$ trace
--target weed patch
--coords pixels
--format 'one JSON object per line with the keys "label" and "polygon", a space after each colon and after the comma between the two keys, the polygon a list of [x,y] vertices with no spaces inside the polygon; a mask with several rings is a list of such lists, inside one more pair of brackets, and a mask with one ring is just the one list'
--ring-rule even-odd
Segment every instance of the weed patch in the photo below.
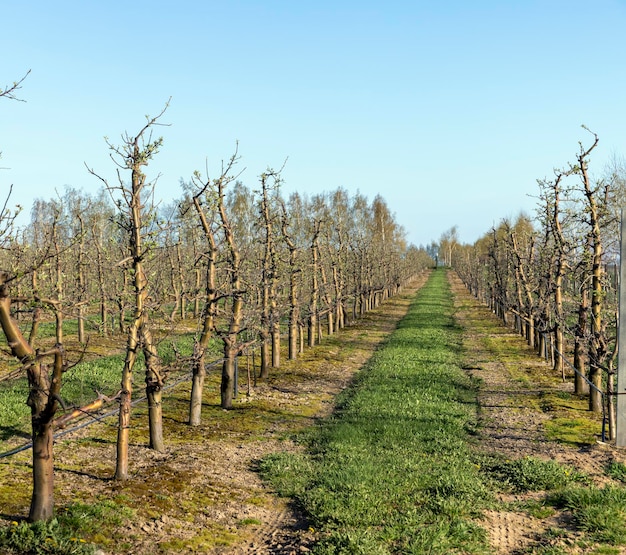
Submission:
{"label": "weed patch", "polygon": [[89,555],[94,553],[95,549],[93,545],[87,543],[84,539],[74,536],[72,531],[60,525],[59,520],[53,519],[47,522],[41,521],[30,524],[23,522],[13,522],[8,526],[0,529],[0,547],[3,553],[9,555],[14,554],[16,555],[26,553],[34,555]]}
{"label": "weed patch", "polygon": [[609,485],[602,488],[573,486],[556,493],[548,498],[549,502],[557,508],[571,511],[574,523],[577,529],[584,531],[591,540],[612,545],[623,545],[626,541],[626,489],[620,486]]}
{"label": "weed patch", "polygon": [[550,460],[546,461],[531,457],[525,457],[514,460],[508,460],[493,456],[481,461],[481,469],[488,479],[493,479],[494,487],[498,487],[505,491],[519,493],[535,491],[545,491],[561,489],[574,482],[579,482],[585,480],[585,475],[572,468]]}

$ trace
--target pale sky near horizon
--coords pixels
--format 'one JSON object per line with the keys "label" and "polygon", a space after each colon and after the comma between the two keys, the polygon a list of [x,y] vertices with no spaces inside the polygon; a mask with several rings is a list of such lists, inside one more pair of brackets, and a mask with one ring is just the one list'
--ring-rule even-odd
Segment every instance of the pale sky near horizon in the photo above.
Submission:
{"label": "pale sky near horizon", "polygon": [[85,164],[107,177],[115,175],[104,137],[118,144],[123,132],[135,133],[172,98],[162,122],[163,148],[146,171],[149,179],[160,173],[155,195],[167,202],[182,196],[179,181],[208,166],[214,174],[239,141],[241,180],[253,189],[266,167],[280,168],[286,159],[283,192],[319,193],[341,187],[373,198],[380,193],[414,245],[426,245],[456,224],[461,242],[472,243],[503,218],[514,218],[521,211],[533,214],[538,179],[552,176],[552,170],[575,160],[579,141],[587,144],[592,137],[580,127],[584,124],[599,135],[600,143],[591,160],[591,173],[600,176],[610,158],[626,156],[626,0],[431,1],[227,1],[110,1],[3,2],[0,26],[3,54],[0,60],[0,86],[6,86],[31,71],[18,95],[26,102],[0,101],[0,194],[14,186],[11,204],[20,203],[29,211],[34,198],[50,199],[67,186],[95,193],[101,183],[87,172]]}

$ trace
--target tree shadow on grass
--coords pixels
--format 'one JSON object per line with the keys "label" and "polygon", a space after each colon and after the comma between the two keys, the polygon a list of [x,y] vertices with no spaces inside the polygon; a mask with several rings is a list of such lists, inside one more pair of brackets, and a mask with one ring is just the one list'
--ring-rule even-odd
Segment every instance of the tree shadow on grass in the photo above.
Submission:
{"label": "tree shadow on grass", "polygon": [[0,426],[0,441],[5,441],[9,439],[17,437],[25,439],[31,439],[31,435],[23,430],[15,426]]}

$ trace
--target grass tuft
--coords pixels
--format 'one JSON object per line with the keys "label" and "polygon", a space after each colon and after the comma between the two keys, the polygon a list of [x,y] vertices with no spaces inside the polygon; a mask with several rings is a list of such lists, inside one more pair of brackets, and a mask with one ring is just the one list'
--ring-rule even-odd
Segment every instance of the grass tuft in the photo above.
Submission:
{"label": "grass tuft", "polygon": [[563,465],[551,460],[546,461],[533,457],[525,457],[513,460],[507,460],[499,457],[491,456],[481,462],[481,470],[489,478],[493,480],[493,484],[505,491],[511,491],[517,493],[536,491],[558,490],[572,483],[582,481],[586,478],[584,474],[571,467]]}
{"label": "grass tuft", "polygon": [[89,555],[95,553],[95,547],[81,538],[75,536],[71,530],[61,525],[58,520],[54,519],[48,521],[41,521],[30,524],[25,522],[13,522],[8,526],[0,529],[0,544],[1,552],[7,555],[17,554],[46,555]]}
{"label": "grass tuft", "polygon": [[620,486],[608,485],[601,489],[590,487],[572,486],[552,495],[547,499],[557,508],[571,511],[574,523],[577,529],[585,532],[588,537],[595,541],[612,545],[623,545],[626,541],[626,489]]}

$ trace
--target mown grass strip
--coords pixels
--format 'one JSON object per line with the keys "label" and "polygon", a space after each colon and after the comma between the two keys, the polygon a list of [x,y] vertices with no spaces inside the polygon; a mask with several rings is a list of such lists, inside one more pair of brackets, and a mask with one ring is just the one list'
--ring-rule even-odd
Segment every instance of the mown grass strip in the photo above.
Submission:
{"label": "mown grass strip", "polygon": [[481,480],[470,450],[470,431],[476,426],[476,398],[474,385],[460,366],[461,331],[453,319],[453,303],[444,271],[436,271],[419,293],[398,328],[359,374],[353,385],[341,397],[335,414],[308,437],[308,453],[301,455],[278,454],[263,460],[262,470],[281,493],[296,497],[310,515],[314,527],[320,530],[321,540],[316,547],[316,553],[484,553],[487,549],[485,533],[475,522],[489,495]]}

